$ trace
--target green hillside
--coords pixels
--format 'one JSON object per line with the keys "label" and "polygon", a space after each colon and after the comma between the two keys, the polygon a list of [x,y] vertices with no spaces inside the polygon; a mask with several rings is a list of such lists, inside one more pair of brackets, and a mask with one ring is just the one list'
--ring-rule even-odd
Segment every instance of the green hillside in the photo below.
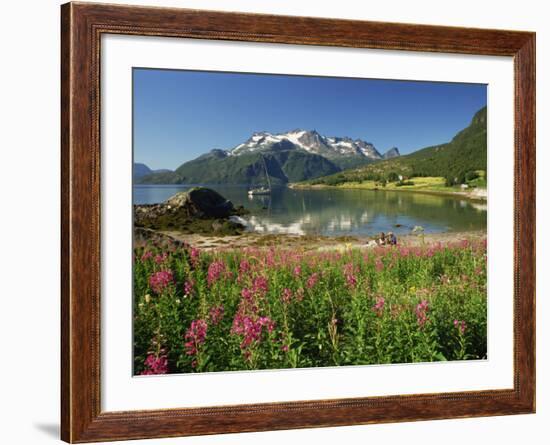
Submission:
{"label": "green hillside", "polygon": [[229,156],[217,149],[209,153],[191,161],[184,163],[173,172],[149,175],[140,179],[139,183],[146,184],[175,184],[179,183],[212,184],[232,184],[263,185],[267,183],[263,158],[272,185],[283,185],[289,182],[297,182],[309,179],[332,174],[340,170],[335,164],[321,156],[297,150],[287,150],[257,153],[235,156]]}
{"label": "green hillside", "polygon": [[469,126],[456,134],[452,140],[448,143],[425,148],[410,154],[387,160],[379,161],[354,169],[344,171],[306,182],[310,184],[340,185],[349,182],[376,181],[394,181],[400,175],[406,178],[419,177],[444,177],[448,185],[460,183],[475,175],[477,171],[487,171],[487,110],[485,106],[475,114]]}

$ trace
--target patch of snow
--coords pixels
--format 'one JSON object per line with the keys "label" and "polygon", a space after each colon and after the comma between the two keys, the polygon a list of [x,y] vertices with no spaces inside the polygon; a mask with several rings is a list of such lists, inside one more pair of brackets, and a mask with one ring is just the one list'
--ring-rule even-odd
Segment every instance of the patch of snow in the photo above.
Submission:
{"label": "patch of snow", "polygon": [[376,151],[372,145],[370,145],[366,147],[360,147],[361,154],[362,153],[367,157],[372,158],[376,158],[376,159],[380,158]]}
{"label": "patch of snow", "polygon": [[353,149],[355,145],[347,141],[340,141],[336,143],[334,145],[347,147]]}
{"label": "patch of snow", "polygon": [[[284,133],[273,134],[268,132],[255,132],[248,141],[237,146],[228,152],[228,155],[239,155],[245,153],[252,153],[267,144],[277,143],[286,140],[298,147],[308,152],[318,154],[320,149],[315,144],[304,143],[301,139],[309,131],[297,129]],[[325,145],[336,153],[343,155],[349,155],[353,154],[362,155],[371,159],[381,159],[382,156],[378,154],[376,150],[372,144],[359,140],[353,141],[349,138],[327,137],[319,135],[322,145]]]}
{"label": "patch of snow", "polygon": [[312,147],[308,146],[304,144],[299,140],[306,132],[306,131],[301,130],[296,132],[292,132],[280,135],[288,140],[292,143],[309,152],[312,151]]}
{"label": "patch of snow", "polygon": [[265,139],[266,142],[271,142],[276,143],[281,141],[281,139],[277,136],[271,135],[271,134],[265,137]]}

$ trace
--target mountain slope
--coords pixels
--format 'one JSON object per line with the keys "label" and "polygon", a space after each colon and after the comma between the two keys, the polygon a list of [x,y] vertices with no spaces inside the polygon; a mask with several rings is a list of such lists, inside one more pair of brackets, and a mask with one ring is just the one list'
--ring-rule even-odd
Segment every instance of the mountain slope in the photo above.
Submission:
{"label": "mountain slope", "polygon": [[[264,184],[266,180],[262,157],[265,159],[269,175],[274,184],[285,184],[332,174],[341,170],[360,166],[384,158],[372,144],[359,139],[354,140],[347,137],[325,137],[314,131],[294,130],[286,133],[275,134],[264,132],[255,133],[246,141],[229,150],[215,149],[181,165],[173,172],[152,173],[136,178],[136,183],[154,184],[195,183]],[[396,148],[387,152],[394,156],[400,154]]]}
{"label": "mountain slope", "polygon": [[314,180],[310,183],[335,185],[347,182],[358,182],[368,180],[375,180],[386,179],[391,176],[401,175],[406,177],[431,176],[446,177],[449,183],[463,182],[467,172],[487,169],[487,108],[485,107],[477,112],[472,119],[470,125],[455,135],[451,141],[447,143],[422,149],[410,154],[376,162],[365,166],[340,172],[334,175]]}
{"label": "mountain slope", "polygon": [[383,159],[389,159],[397,157],[401,156],[400,155],[400,153],[397,147],[393,147],[383,154]]}
{"label": "mountain slope", "polygon": [[321,156],[294,150],[274,150],[257,153],[245,154],[238,156],[222,156],[218,153],[210,153],[183,164],[172,173],[160,175],[151,175],[141,178],[141,183],[156,184],[190,183],[195,184],[213,184],[218,183],[256,185],[267,185],[266,168],[272,185],[283,185],[289,182],[296,182],[308,179],[331,174],[340,171],[338,167],[328,160]]}
{"label": "mountain slope", "polygon": [[148,166],[142,163],[134,163],[133,168],[133,178],[134,180],[139,179],[145,176],[152,174],[153,172]]}
{"label": "mountain slope", "polygon": [[153,174],[160,174],[168,172],[170,172],[170,170],[164,169],[153,170],[151,169],[146,165],[142,163],[134,163],[133,166],[133,178],[134,180],[138,180],[146,176]]}

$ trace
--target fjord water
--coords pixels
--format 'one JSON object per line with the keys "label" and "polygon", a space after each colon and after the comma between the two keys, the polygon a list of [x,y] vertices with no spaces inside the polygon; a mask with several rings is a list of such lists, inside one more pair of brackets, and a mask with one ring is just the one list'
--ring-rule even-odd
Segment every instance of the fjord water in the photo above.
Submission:
{"label": "fjord water", "polygon": [[[425,233],[433,233],[478,230],[485,229],[487,219],[486,204],[466,200],[454,197],[407,192],[381,191],[346,189],[327,189],[305,190],[282,188],[273,189],[271,196],[247,196],[247,187],[230,185],[207,185],[233,202],[235,206],[242,205],[251,212],[245,216],[251,230],[263,233],[309,234],[331,236],[353,235],[360,236],[392,231],[399,234],[409,233],[416,226],[423,226]],[[194,185],[135,185],[133,191],[134,204],[149,204],[162,202],[177,192],[189,190]]]}

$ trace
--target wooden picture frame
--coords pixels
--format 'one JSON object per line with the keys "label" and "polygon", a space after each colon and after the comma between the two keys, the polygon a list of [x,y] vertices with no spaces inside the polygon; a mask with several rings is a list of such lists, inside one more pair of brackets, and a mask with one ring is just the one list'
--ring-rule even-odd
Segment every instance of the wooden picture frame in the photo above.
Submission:
{"label": "wooden picture frame", "polygon": [[[62,233],[61,256],[61,333],[61,438],[70,443],[315,427],[528,413],[535,411],[535,33],[525,32],[281,16],[83,3],[68,3],[61,6],[61,145],[62,149],[61,170]],[[515,88],[514,343],[514,389],[358,398],[125,412],[102,412],[100,401],[100,198],[100,37],[105,34],[118,34],[346,47],[506,56],[514,57]]]}

